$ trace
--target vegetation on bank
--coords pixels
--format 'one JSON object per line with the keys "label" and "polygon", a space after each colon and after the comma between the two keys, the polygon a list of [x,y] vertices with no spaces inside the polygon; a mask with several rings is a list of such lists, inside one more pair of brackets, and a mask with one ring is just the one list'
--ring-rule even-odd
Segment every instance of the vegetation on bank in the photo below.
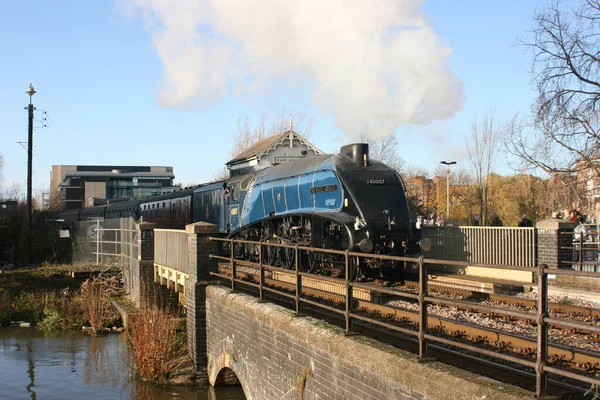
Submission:
{"label": "vegetation on bank", "polygon": [[158,384],[166,384],[179,365],[182,356],[186,350],[186,333],[178,331],[179,322],[175,315],[169,313],[155,306],[146,306],[141,309],[139,313],[131,316],[127,332],[127,341],[134,367],[138,376],[142,379]]}
{"label": "vegetation on bank", "polygon": [[[71,265],[51,265],[47,264],[36,268],[25,268],[0,272],[0,325],[7,325],[14,321],[25,321],[36,325],[43,330],[73,330],[92,325],[93,330],[97,332],[105,328],[120,324],[118,313],[109,307],[108,298],[104,295],[112,292],[114,280],[103,278],[94,278],[91,282],[105,281],[103,295],[94,300],[85,290],[82,291],[82,280],[74,279],[68,274],[72,271],[90,272],[97,268],[92,265],[75,266]],[[98,322],[98,317],[90,312],[90,305],[98,305],[103,303],[105,312]],[[84,283],[83,287],[88,287],[92,284]]]}
{"label": "vegetation on bank", "polygon": [[[113,271],[105,271],[99,275],[90,276],[93,271],[100,268],[93,265],[55,265],[45,264],[40,267],[18,269],[0,272],[0,325],[5,326],[14,321],[27,321],[46,331],[61,330],[80,330],[85,326],[90,327],[92,332],[96,334],[101,333],[108,328],[121,325],[120,317],[111,303],[111,298],[120,294],[119,282]],[[167,384],[178,368],[180,363],[185,360],[186,342],[185,332],[179,330],[180,321],[175,313],[170,313],[160,308],[148,305],[143,307],[136,313],[129,316],[129,329],[126,334],[133,369],[141,379],[157,384]],[[90,277],[85,280],[71,278],[71,272],[81,273]]]}

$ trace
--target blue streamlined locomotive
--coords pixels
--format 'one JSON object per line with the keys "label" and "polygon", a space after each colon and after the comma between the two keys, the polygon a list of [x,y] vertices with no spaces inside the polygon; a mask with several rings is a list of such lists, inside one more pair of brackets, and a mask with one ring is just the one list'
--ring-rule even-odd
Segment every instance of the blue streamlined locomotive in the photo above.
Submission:
{"label": "blue streamlined locomotive", "polygon": [[[392,255],[414,254],[418,252],[420,232],[410,220],[408,204],[403,184],[398,174],[381,162],[368,159],[368,144],[352,144],[342,147],[339,154],[314,156],[292,161],[226,180],[166,194],[105,206],[63,211],[62,216],[68,221],[102,218],[142,217],[144,221],[156,222],[162,228],[182,229],[186,224],[201,221],[217,224],[220,232],[231,237],[275,243],[298,244],[313,247]],[[291,267],[294,261],[291,252],[282,248],[267,246],[266,262]],[[306,255],[302,264],[310,270],[327,266],[334,268],[339,260],[317,255]],[[251,259],[258,251],[251,246],[241,247],[235,251]],[[372,263],[361,268],[394,267],[388,263]]]}

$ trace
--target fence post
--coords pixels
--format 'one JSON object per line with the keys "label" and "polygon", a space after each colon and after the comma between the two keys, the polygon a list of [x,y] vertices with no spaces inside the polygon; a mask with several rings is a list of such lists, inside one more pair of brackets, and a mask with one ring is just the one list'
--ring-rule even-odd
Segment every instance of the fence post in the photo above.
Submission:
{"label": "fence post", "polygon": [[424,257],[420,256],[418,260],[419,266],[419,314],[420,318],[419,329],[419,360],[425,360],[427,356],[427,342],[425,338],[425,335],[427,331],[428,323],[427,302],[426,304],[425,297],[428,293],[428,280],[427,267],[424,261]]}
{"label": "fence post", "polygon": [[353,289],[350,283],[350,272],[349,254],[349,250],[347,249],[344,254],[345,260],[345,276],[346,298],[345,312],[346,328],[346,334],[349,334],[351,330],[351,319],[350,315],[352,311],[353,295]]}
{"label": "fence post", "polygon": [[99,239],[100,233],[100,222],[98,218],[96,221],[96,265],[99,265],[100,241],[100,237]]}
{"label": "fence post", "polygon": [[583,242],[583,236],[584,236],[582,232],[580,232],[579,235],[579,271],[583,271]]}
{"label": "fence post", "polygon": [[231,273],[231,290],[234,291],[235,289],[235,281],[237,273],[236,274],[236,269],[234,255],[234,240],[230,238],[230,253]]}
{"label": "fence post", "polygon": [[543,268],[548,268],[545,263],[538,266],[538,288],[537,311],[537,357],[535,371],[536,369],[536,394],[537,398],[541,398],[547,391],[547,377],[543,369],[547,359],[548,353],[548,325],[544,320],[548,315],[548,294],[547,275]]}
{"label": "fence post", "polygon": [[264,284],[264,269],[262,261],[262,238],[259,242],[259,269],[260,273],[259,288],[259,302],[263,302],[264,300],[263,288]]}
{"label": "fence post", "polygon": [[294,251],[295,249],[295,265],[296,287],[296,294],[295,298],[296,308],[296,316],[300,316],[300,312],[301,308],[300,303],[300,297],[302,289],[302,283],[301,281],[302,279],[299,273],[298,256],[298,244],[295,244]]}

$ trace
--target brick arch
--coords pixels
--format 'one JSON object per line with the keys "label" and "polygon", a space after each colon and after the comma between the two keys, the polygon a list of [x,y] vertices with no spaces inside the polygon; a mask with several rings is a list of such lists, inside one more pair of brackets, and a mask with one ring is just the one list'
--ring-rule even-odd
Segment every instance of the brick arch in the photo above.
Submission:
{"label": "brick arch", "polygon": [[247,390],[249,384],[245,369],[240,367],[238,363],[233,359],[232,361],[231,352],[223,352],[217,358],[211,357],[209,358],[208,373],[209,383],[213,386],[218,386],[224,383],[219,378],[224,378],[224,374],[229,375],[233,374],[243,389],[246,400],[253,400],[252,395]]}

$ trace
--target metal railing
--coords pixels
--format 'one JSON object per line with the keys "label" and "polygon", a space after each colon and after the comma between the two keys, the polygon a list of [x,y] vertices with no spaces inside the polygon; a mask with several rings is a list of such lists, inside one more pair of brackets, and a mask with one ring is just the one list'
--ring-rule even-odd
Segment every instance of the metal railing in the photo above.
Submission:
{"label": "metal railing", "polygon": [[185,230],[158,229],[154,229],[154,264],[169,268],[189,274],[189,262],[188,235]]}
{"label": "metal railing", "polygon": [[[600,326],[561,318],[550,317],[548,310],[548,274],[574,275],[592,277],[600,277],[600,273],[550,269],[545,264],[536,268],[538,297],[536,313],[511,310],[495,306],[478,305],[464,300],[454,300],[430,296],[428,285],[428,266],[440,265],[473,266],[488,268],[527,271],[533,270],[528,266],[513,266],[497,264],[477,264],[472,262],[426,259],[422,256],[416,260],[412,258],[375,255],[345,251],[328,250],[303,246],[218,238],[212,237],[211,240],[229,243],[229,252],[227,256],[210,254],[210,258],[228,262],[231,269],[231,275],[211,271],[211,275],[230,281],[232,291],[239,285],[246,285],[258,289],[259,300],[264,300],[265,293],[272,293],[292,300],[295,304],[296,315],[301,315],[302,304],[307,304],[335,313],[345,319],[345,333],[352,333],[353,321],[362,321],[418,338],[419,359],[423,360],[428,358],[428,344],[437,343],[458,348],[530,368],[535,371],[536,385],[536,395],[539,399],[546,394],[549,373],[592,385],[600,385],[600,380],[581,374],[554,367],[549,364],[549,349],[548,330],[550,325],[600,333]],[[428,306],[432,304],[466,308],[529,321],[534,320],[537,325],[535,344],[535,361],[495,351],[434,335],[428,324]],[[352,281],[351,261],[353,257],[406,262],[417,262],[419,271],[419,289],[417,294],[386,287]],[[353,292],[358,289],[371,291],[416,301],[419,309],[417,329],[410,329],[359,313],[355,306]],[[337,278],[300,271],[298,262],[301,252],[311,252],[337,255],[343,257],[345,278]],[[314,300],[303,294],[303,282],[305,278],[320,279],[342,285],[345,289],[344,310]],[[284,248],[293,251],[294,263],[292,270],[263,264],[263,249],[270,247]],[[291,292],[268,286],[265,277],[265,272],[281,272],[295,275],[295,289]],[[236,259],[235,254],[236,245],[251,245],[258,254],[258,262]],[[259,269],[259,283],[251,282],[238,277],[237,264]]]}
{"label": "metal railing", "polygon": [[432,240],[433,246],[427,257],[438,259],[485,264],[500,264],[505,265],[535,267],[536,263],[536,229],[529,227],[525,228],[507,227],[451,227],[423,226],[423,236]]}
{"label": "metal railing", "polygon": [[599,259],[600,241],[600,237],[598,233],[598,226],[595,224],[581,224],[572,232],[561,232],[561,235],[566,235],[572,238],[572,244],[569,246],[561,246],[562,249],[572,253],[571,261],[561,260],[562,267],[570,267],[576,271],[595,272],[600,272]]}

